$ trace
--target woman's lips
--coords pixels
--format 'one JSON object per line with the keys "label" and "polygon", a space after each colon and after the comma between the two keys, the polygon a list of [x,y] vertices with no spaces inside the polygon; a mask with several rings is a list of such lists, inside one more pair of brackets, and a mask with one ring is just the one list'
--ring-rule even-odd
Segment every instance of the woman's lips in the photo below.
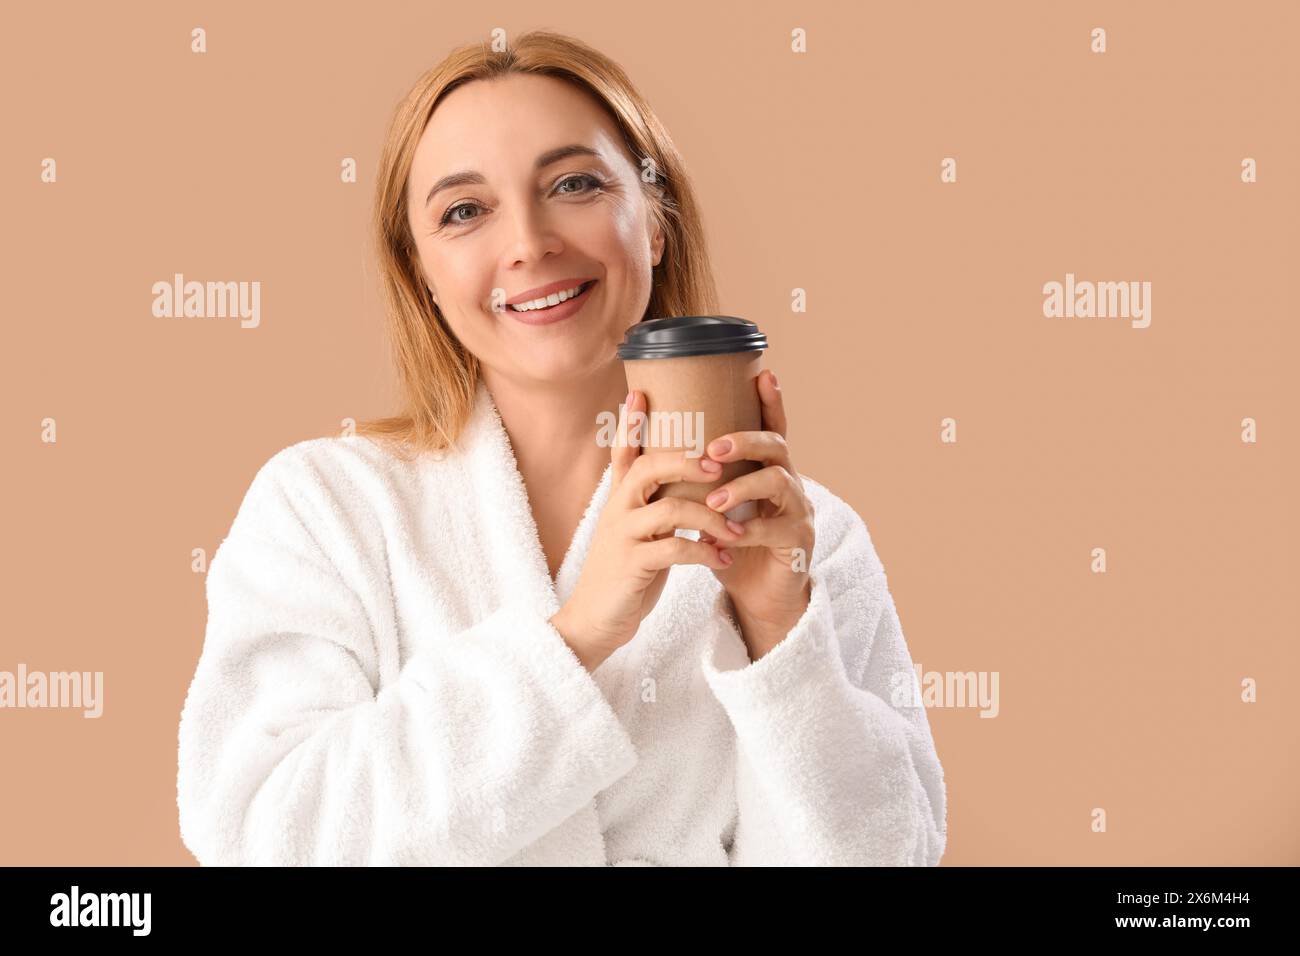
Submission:
{"label": "woman's lips", "polygon": [[599,280],[591,280],[579,294],[552,307],[519,312],[506,305],[506,309],[515,320],[528,325],[546,325],[555,323],[571,316],[583,308]]}

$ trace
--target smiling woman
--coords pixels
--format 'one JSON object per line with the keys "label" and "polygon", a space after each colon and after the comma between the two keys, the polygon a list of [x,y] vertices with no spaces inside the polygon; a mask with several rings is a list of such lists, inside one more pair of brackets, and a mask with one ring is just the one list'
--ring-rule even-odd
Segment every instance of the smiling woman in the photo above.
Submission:
{"label": "smiling woman", "polygon": [[[486,43],[462,47],[421,77],[396,111],[381,159],[376,192],[376,238],[394,355],[405,407],[399,414],[358,424],[358,435],[396,440],[402,450],[435,450],[451,446],[469,418],[480,378],[506,404],[510,378],[546,380],[604,369],[610,395],[623,395],[611,357],[627,326],[646,317],[716,312],[717,295],[695,196],[675,143],[617,63],[578,40],[535,30],[498,53]],[[580,311],[574,308],[515,322],[484,322],[485,316],[514,315],[513,305],[558,293],[574,280],[591,281],[581,323],[555,323]]]}
{"label": "smiling woman", "polygon": [[[898,615],[865,524],[845,502],[794,468],[781,389],[769,369],[756,379],[763,429],[713,436],[706,453],[644,450],[628,438],[628,419],[648,412],[643,391],[630,392],[616,346],[642,320],[717,310],[698,210],[678,154],[664,129],[616,63],[582,43],[550,33],[528,33],[502,52],[481,44],[457,51],[424,76],[398,108],[378,170],[376,218],[381,274],[405,408],[348,436],[310,439],[281,450],[260,468],[208,570],[208,633],[180,721],[178,797],[182,838],[202,864],[936,865],[946,846],[946,790],[924,709],[892,703],[898,673],[914,679]],[[651,497],[663,484],[717,481],[727,461],[762,465],[718,486],[726,503]],[[746,502],[759,514],[742,524],[725,516]],[[601,440],[600,421],[617,421],[618,441]]]}

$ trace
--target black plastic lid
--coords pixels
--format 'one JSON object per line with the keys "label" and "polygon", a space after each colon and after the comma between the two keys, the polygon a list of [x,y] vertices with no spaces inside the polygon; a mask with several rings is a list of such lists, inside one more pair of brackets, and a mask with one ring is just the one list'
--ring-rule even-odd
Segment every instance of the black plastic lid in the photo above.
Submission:
{"label": "black plastic lid", "polygon": [[765,350],[768,346],[766,338],[754,322],[732,316],[701,315],[697,316],[667,317],[643,321],[631,327],[617,351],[618,359],[652,359]]}

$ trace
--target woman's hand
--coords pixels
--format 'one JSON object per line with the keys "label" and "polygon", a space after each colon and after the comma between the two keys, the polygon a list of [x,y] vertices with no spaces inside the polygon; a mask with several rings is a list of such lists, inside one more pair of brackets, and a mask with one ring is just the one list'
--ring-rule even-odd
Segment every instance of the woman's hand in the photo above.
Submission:
{"label": "woman's hand", "polygon": [[[725,568],[730,558],[719,554],[722,547],[741,538],[740,525],[702,504],[674,497],[646,503],[660,485],[676,481],[715,482],[722,467],[718,462],[673,451],[646,453],[628,440],[628,417],[635,411],[645,412],[645,396],[636,390],[630,394],[619,424],[619,438],[611,450],[611,490],[593,533],[593,540],[571,597],[550,620],[587,668],[591,670],[634,636],[643,618],[653,609],[663,589],[670,567],[675,564],[704,564],[716,570]],[[711,542],[694,541],[674,534],[678,527],[708,530]]]}
{"label": "woman's hand", "polygon": [[780,642],[805,613],[812,592],[808,572],[815,540],[814,509],[803,488],[791,460],[785,436],[787,423],[781,394],[774,373],[765,369],[756,380],[761,402],[763,431],[734,432],[714,439],[705,450],[710,458],[723,462],[746,459],[760,462],[765,466],[718,487],[706,500],[711,509],[720,514],[748,500],[757,502],[758,515],[744,522],[745,530],[738,543],[701,530],[701,541],[727,543],[734,560],[730,565],[713,571],[728,593],[752,661],[756,661]]}

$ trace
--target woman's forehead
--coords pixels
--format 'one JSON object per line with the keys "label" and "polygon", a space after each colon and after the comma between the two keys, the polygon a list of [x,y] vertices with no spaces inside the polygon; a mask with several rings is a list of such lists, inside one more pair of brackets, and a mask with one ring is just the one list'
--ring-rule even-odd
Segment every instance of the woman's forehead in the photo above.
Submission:
{"label": "woman's forehead", "polygon": [[417,145],[411,171],[411,185],[416,192],[444,176],[467,171],[479,172],[487,179],[522,172],[531,174],[535,160],[548,151],[570,144],[586,145],[596,150],[611,167],[626,160],[614,122],[592,98],[569,84],[549,77],[517,75],[492,81],[477,80],[455,90],[438,104]]}
{"label": "woman's forehead", "polygon": [[614,125],[593,97],[569,83],[548,76],[517,74],[489,80],[476,80],[455,89],[440,102],[432,114],[421,139],[421,146],[427,145],[435,158],[446,152],[454,152],[464,145],[497,138],[534,143],[566,136],[565,142],[600,132],[610,133]]}

